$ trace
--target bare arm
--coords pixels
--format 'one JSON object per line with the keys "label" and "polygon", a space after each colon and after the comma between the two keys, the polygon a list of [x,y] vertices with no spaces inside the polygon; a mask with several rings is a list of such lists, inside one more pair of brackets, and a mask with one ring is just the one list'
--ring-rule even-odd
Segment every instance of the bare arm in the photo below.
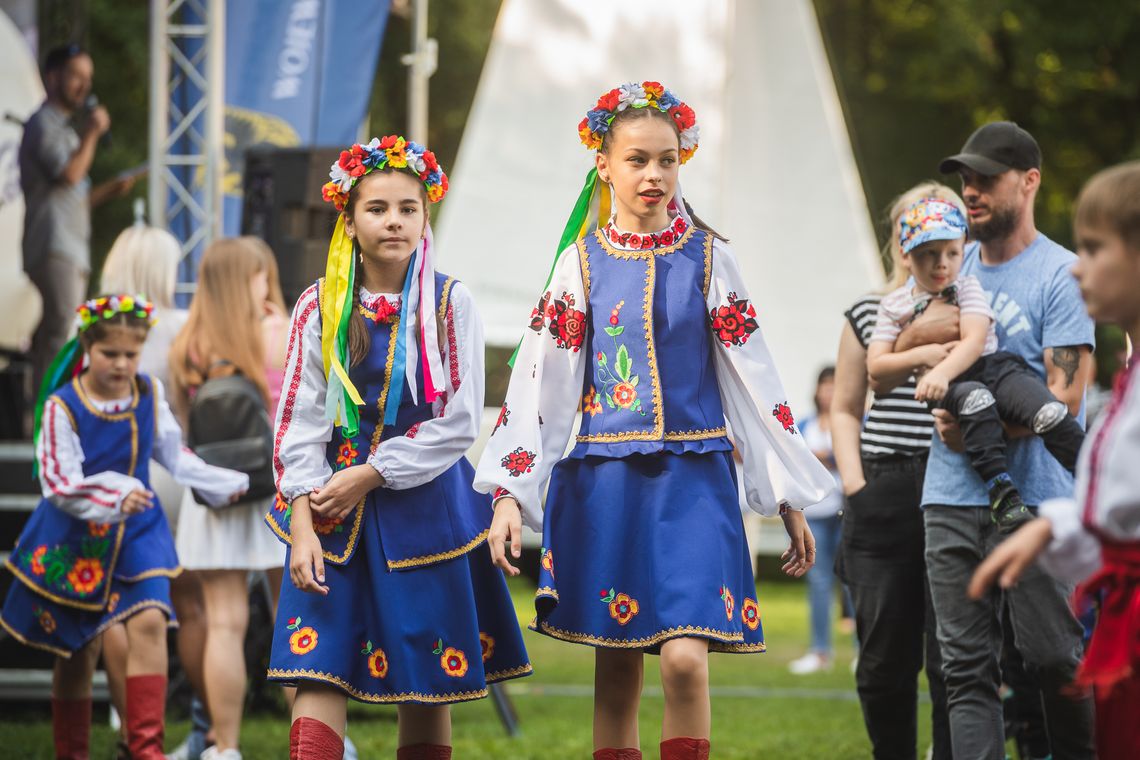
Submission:
{"label": "bare arm", "polygon": [[887,378],[900,377],[904,380],[917,372],[934,366],[947,354],[940,344],[930,344],[918,346],[904,351],[899,351],[896,344],[890,344],[883,341],[872,341],[867,350],[867,369],[871,380],[880,382]]}
{"label": "bare arm", "polygon": [[1066,404],[1071,414],[1077,415],[1080,410],[1093,359],[1090,347],[1086,345],[1047,348],[1045,352],[1046,384],[1056,398]]}
{"label": "bare arm", "polygon": [[79,147],[65,166],[59,176],[60,180],[71,185],[79,183],[89,172],[94,156],[97,143],[101,135],[105,133],[110,127],[110,118],[106,110],[101,106],[95,108],[89,115],[81,138]]}
{"label": "bare arm", "polygon": [[984,351],[985,343],[990,324],[990,317],[976,314],[968,314],[962,317],[960,324],[962,332],[961,338],[947,356],[922,377],[917,386],[915,396],[917,400],[940,401],[946,394],[950,383],[979,359]]}
{"label": "bare arm", "polygon": [[850,324],[845,324],[840,340],[836,362],[834,395],[831,410],[832,441],[834,458],[842,480],[844,493],[849,495],[861,489],[865,484],[860,451],[860,436],[868,386],[866,367],[866,352],[861,345]]}

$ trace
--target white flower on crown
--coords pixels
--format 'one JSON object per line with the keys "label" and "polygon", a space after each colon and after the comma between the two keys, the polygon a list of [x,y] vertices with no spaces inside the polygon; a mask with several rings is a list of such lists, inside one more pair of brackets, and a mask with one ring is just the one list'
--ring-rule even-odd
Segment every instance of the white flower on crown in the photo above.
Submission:
{"label": "white flower on crown", "polygon": [[682,149],[688,150],[696,147],[698,143],[699,133],[699,126],[695,124],[691,127],[680,132],[680,145]]}
{"label": "white flower on crown", "polygon": [[423,173],[426,169],[426,164],[422,155],[409,150],[405,154],[407,162],[409,168],[413,170],[418,174]]}
{"label": "white flower on crown", "polygon": [[630,107],[643,107],[648,105],[648,100],[647,95],[642,84],[634,82],[631,82],[620,85],[618,105],[616,110],[620,111]]}
{"label": "white flower on crown", "polygon": [[337,183],[338,187],[341,192],[348,192],[352,186],[352,177],[340,166],[338,161],[334,161],[330,169],[329,176],[331,181]]}

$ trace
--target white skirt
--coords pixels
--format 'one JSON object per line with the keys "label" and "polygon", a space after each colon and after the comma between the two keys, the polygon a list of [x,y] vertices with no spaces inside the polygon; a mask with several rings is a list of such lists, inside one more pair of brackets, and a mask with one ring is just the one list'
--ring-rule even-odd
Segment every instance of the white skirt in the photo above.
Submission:
{"label": "white skirt", "polygon": [[273,534],[263,520],[264,515],[271,506],[272,499],[245,503],[215,510],[195,502],[191,490],[187,488],[179,511],[176,535],[176,547],[181,565],[188,570],[264,570],[284,567],[285,547]]}

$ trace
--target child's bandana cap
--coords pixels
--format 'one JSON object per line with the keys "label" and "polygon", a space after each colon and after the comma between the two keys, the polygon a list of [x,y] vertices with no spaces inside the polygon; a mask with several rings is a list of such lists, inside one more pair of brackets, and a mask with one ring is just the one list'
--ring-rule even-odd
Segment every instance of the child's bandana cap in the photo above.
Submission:
{"label": "child's bandana cap", "polygon": [[966,219],[961,211],[955,204],[935,198],[927,198],[914,203],[900,219],[900,243],[903,254],[908,254],[922,244],[937,240],[953,240],[966,237],[968,229]]}

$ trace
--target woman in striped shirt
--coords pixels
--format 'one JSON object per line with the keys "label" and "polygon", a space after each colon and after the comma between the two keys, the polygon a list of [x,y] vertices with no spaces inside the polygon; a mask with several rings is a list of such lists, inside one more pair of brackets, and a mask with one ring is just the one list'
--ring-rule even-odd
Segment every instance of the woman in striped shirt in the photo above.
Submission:
{"label": "woman in striped shirt", "polygon": [[[934,423],[926,404],[915,399],[916,379],[905,375],[881,379],[872,389],[877,393],[864,421],[868,385],[866,356],[881,296],[873,293],[858,299],[847,312],[836,363],[836,383],[832,414],[833,450],[847,499],[837,572],[850,589],[861,650],[856,670],[857,687],[875,758],[915,758],[917,737],[917,677],[925,656],[933,708],[934,759],[949,758],[951,750],[945,691],[925,574],[923,521],[920,507],[923,479]],[[917,199],[935,197],[963,206],[952,189],[927,181],[898,197],[890,209],[892,279],[887,289],[899,288],[908,278],[898,239],[899,216]],[[940,302],[927,309],[921,319],[940,322],[947,336],[958,334],[957,310]]]}

